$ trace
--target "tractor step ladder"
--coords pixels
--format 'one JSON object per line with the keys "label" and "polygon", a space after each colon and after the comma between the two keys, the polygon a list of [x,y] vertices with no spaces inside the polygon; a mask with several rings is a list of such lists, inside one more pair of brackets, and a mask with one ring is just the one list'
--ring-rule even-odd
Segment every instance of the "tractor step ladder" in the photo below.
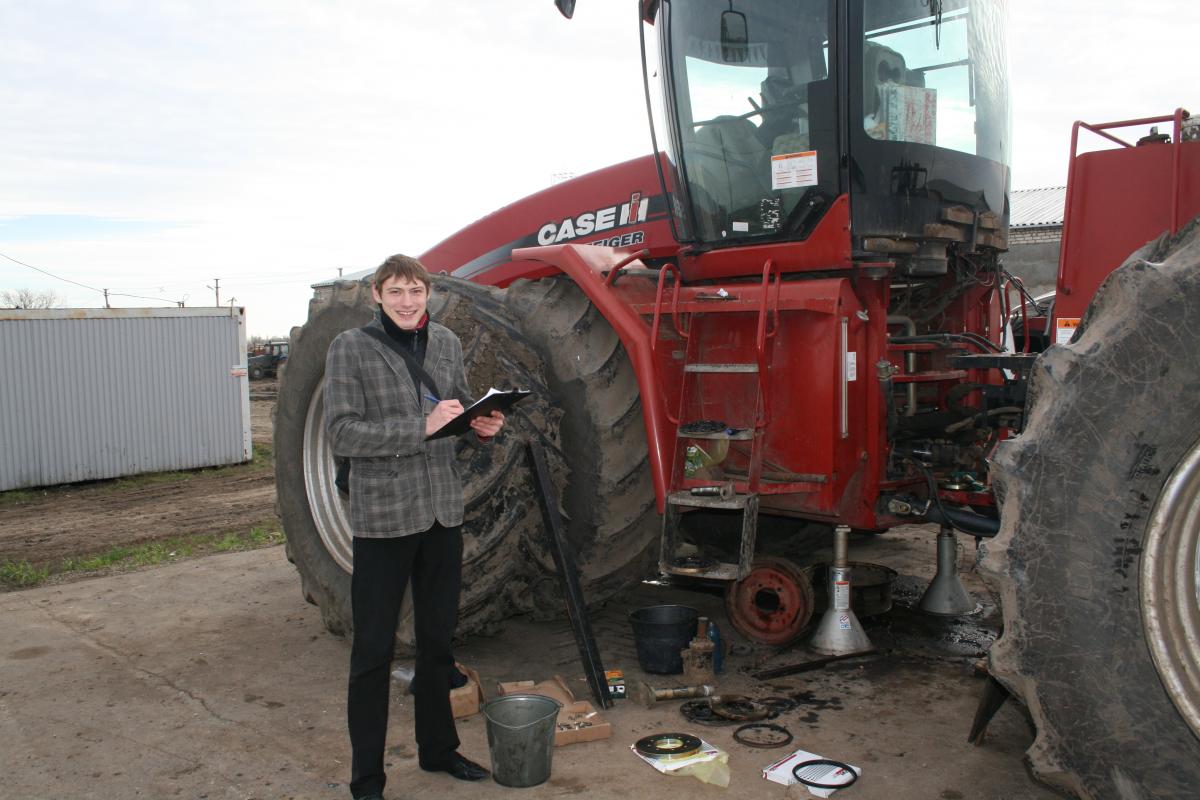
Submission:
{"label": "tractor step ladder", "polygon": [[[737,581],[749,574],[754,560],[759,507],[759,487],[766,427],[770,420],[770,355],[779,324],[778,308],[780,277],[771,260],[763,266],[762,290],[758,306],[755,345],[756,361],[747,363],[714,363],[688,360],[697,346],[691,336],[695,330],[691,324],[682,326],[678,309],[680,279],[676,277],[670,313],[677,332],[685,341],[685,360],[678,412],[668,417],[676,427],[674,457],[678,461],[684,454],[683,440],[711,440],[744,441],[751,443],[745,480],[704,483],[689,479],[687,488],[679,487],[682,468],[673,463],[661,532],[659,565],[660,573],[724,581]],[[744,409],[729,409],[753,418],[752,426],[721,431],[686,431],[683,416],[692,400],[699,400],[701,389],[695,376],[705,374],[741,375],[755,383],[754,408],[747,414]],[[737,563],[725,563],[702,559],[677,558],[679,524],[687,509],[715,509],[741,511],[742,522]],[[664,271],[660,278],[655,310],[655,337],[662,312]],[[748,313],[744,306],[714,306],[711,313]],[[768,298],[773,284],[775,300],[774,307],[768,309]]]}

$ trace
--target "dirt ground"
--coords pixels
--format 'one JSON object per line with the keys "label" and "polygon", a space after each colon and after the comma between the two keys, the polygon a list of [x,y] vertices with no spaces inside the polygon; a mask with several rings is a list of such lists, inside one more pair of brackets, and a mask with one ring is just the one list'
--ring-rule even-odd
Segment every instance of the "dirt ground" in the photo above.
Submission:
{"label": "dirt ground", "polygon": [[[157,568],[0,595],[0,657],[4,678],[0,691],[0,797],[259,799],[348,799],[349,749],[344,726],[344,685],[349,645],[323,630],[318,611],[301,600],[296,575],[279,547],[194,559]],[[981,747],[967,745],[966,736],[983,682],[971,668],[995,621],[988,607],[969,622],[938,621],[901,608],[867,625],[880,656],[767,682],[754,680],[753,670],[812,658],[801,645],[778,652],[737,643],[720,684],[724,692],[792,697],[798,705],[775,720],[794,736],[794,746],[861,767],[859,783],[836,794],[849,800],[1044,800],[1057,796],[1031,782],[1021,761],[1032,737],[1025,718],[1012,702],[1000,708]],[[612,737],[555,749],[549,781],[520,791],[488,782],[467,786],[416,767],[411,698],[394,690],[390,717],[388,798],[435,798],[458,794],[480,798],[635,797],[687,800],[703,797],[796,799],[809,796],[763,780],[760,772],[790,749],[757,750],[735,742],[732,727],[703,727],[683,719],[675,702],[646,709],[627,699],[604,712]],[[473,637],[457,646],[457,658],[479,670],[486,695],[494,698],[496,682],[562,676],[580,697],[588,697],[572,635],[566,622],[536,623],[516,618],[494,637]],[[590,617],[605,667],[624,669],[628,680],[673,686],[680,678],[646,676],[639,670],[627,616],[629,609],[666,602],[685,602],[723,622],[720,596],[644,584]],[[731,777],[728,789],[705,785],[693,778],[661,776],[630,753],[630,744],[649,734],[683,731],[698,735],[727,753]],[[478,714],[458,721],[463,753],[490,764],[486,719]],[[858,554],[873,560],[903,548],[929,554],[931,541],[890,536]],[[922,579],[912,574],[900,587],[902,601],[910,603]],[[973,575],[967,584],[984,603]]]}
{"label": "dirt ground", "polygon": [[[302,601],[297,575],[279,546],[0,593],[0,765],[0,797],[263,799],[348,797],[349,751],[344,722],[344,685],[349,643],[324,631],[318,610]],[[726,621],[719,592],[642,584],[590,617],[605,667],[624,669],[628,680],[674,686],[680,678],[644,675],[639,667],[627,613],[636,608],[663,603],[686,603],[717,620],[732,646],[719,686],[724,693],[790,698],[796,705],[775,720],[795,738],[790,748],[755,750],[732,739],[733,727],[705,727],[682,718],[677,702],[646,709],[627,699],[603,713],[612,726],[612,738],[558,748],[548,782],[525,790],[506,789],[490,781],[468,787],[416,767],[410,698],[393,691],[389,757],[389,798],[439,797],[461,792],[481,798],[591,796],[602,798],[798,798],[810,795],[763,780],[761,770],[797,747],[862,767],[862,779],[837,797],[866,800],[1040,800],[1057,796],[1030,781],[1022,761],[1033,734],[1021,709],[1011,702],[1001,708],[979,748],[965,740],[984,682],[974,667],[1000,627],[994,602],[971,570],[972,548],[963,541],[964,579],[981,609],[960,621],[928,617],[911,610],[933,571],[934,535],[930,529],[908,528],[854,542],[850,557],[896,568],[893,611],[865,622],[879,656],[764,682],[752,677],[756,670],[813,658],[802,644],[778,650],[753,646],[736,636]],[[183,482],[116,491],[112,484],[58,489],[25,504],[0,508],[0,557],[42,561],[122,543],[245,525],[249,515],[272,509],[274,492],[269,468],[248,466],[233,472],[199,471]],[[496,696],[496,682],[562,676],[581,698],[589,696],[566,613],[561,622],[508,621],[496,636],[471,638],[457,645],[457,657],[479,671],[487,698]],[[630,753],[630,744],[649,734],[682,731],[698,735],[727,753],[732,781],[726,789],[658,774]],[[487,725],[479,713],[459,722],[463,753],[489,764]],[[252,393],[254,441],[269,443],[271,388],[256,381]]]}
{"label": "dirt ground", "polygon": [[[257,524],[276,526],[274,476],[269,460],[219,469],[194,470],[163,482],[134,478],[123,481],[102,481],[36,490],[30,499],[0,506],[0,562],[27,562],[36,567],[51,567],[70,557],[100,553],[118,547],[174,537],[244,531]],[[275,380],[251,382],[251,424],[253,445],[257,448],[271,446],[271,415],[276,395]]]}

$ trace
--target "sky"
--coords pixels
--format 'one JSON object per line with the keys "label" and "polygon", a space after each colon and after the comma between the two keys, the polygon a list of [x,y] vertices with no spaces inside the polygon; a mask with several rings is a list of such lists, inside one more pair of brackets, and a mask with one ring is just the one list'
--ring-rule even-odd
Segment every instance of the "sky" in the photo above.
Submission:
{"label": "sky", "polygon": [[[650,152],[633,0],[578,0],[574,20],[563,20],[550,0],[362,0],[340,4],[323,0],[41,0],[0,2],[0,289],[54,290],[69,306],[101,307],[108,288],[112,305],[214,305],[218,285],[221,304],[245,306],[250,335],[281,336],[304,321],[313,282],[374,267],[392,252],[419,254],[473,220],[555,182]],[[1013,0],[1009,7],[1014,189],[1065,185],[1071,125],[1076,118],[1096,122],[1168,114],[1179,106],[1200,108],[1194,65],[1184,62],[1200,26],[1200,7],[1190,0],[1142,4]]]}

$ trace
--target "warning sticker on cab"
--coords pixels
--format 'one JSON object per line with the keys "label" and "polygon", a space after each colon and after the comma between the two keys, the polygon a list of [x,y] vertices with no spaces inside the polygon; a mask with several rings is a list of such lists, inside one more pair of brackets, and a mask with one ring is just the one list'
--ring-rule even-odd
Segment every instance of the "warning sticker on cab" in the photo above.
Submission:
{"label": "warning sticker on cab", "polygon": [[1055,343],[1060,345],[1069,343],[1076,330],[1079,326],[1081,318],[1058,318],[1056,321],[1056,330]]}
{"label": "warning sticker on cab", "polygon": [[801,152],[773,155],[771,159],[772,173],[772,189],[777,190],[810,186],[818,184],[817,169],[817,151],[805,151]]}

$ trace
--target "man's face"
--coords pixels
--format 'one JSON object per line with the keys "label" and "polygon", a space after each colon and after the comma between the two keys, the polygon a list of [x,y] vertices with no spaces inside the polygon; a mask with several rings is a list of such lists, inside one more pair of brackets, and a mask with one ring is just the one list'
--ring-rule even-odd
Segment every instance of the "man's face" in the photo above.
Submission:
{"label": "man's face", "polygon": [[386,280],[382,286],[382,290],[372,288],[375,301],[380,304],[387,315],[400,329],[411,330],[416,328],[425,313],[428,297],[428,291],[423,283],[398,276]]}

